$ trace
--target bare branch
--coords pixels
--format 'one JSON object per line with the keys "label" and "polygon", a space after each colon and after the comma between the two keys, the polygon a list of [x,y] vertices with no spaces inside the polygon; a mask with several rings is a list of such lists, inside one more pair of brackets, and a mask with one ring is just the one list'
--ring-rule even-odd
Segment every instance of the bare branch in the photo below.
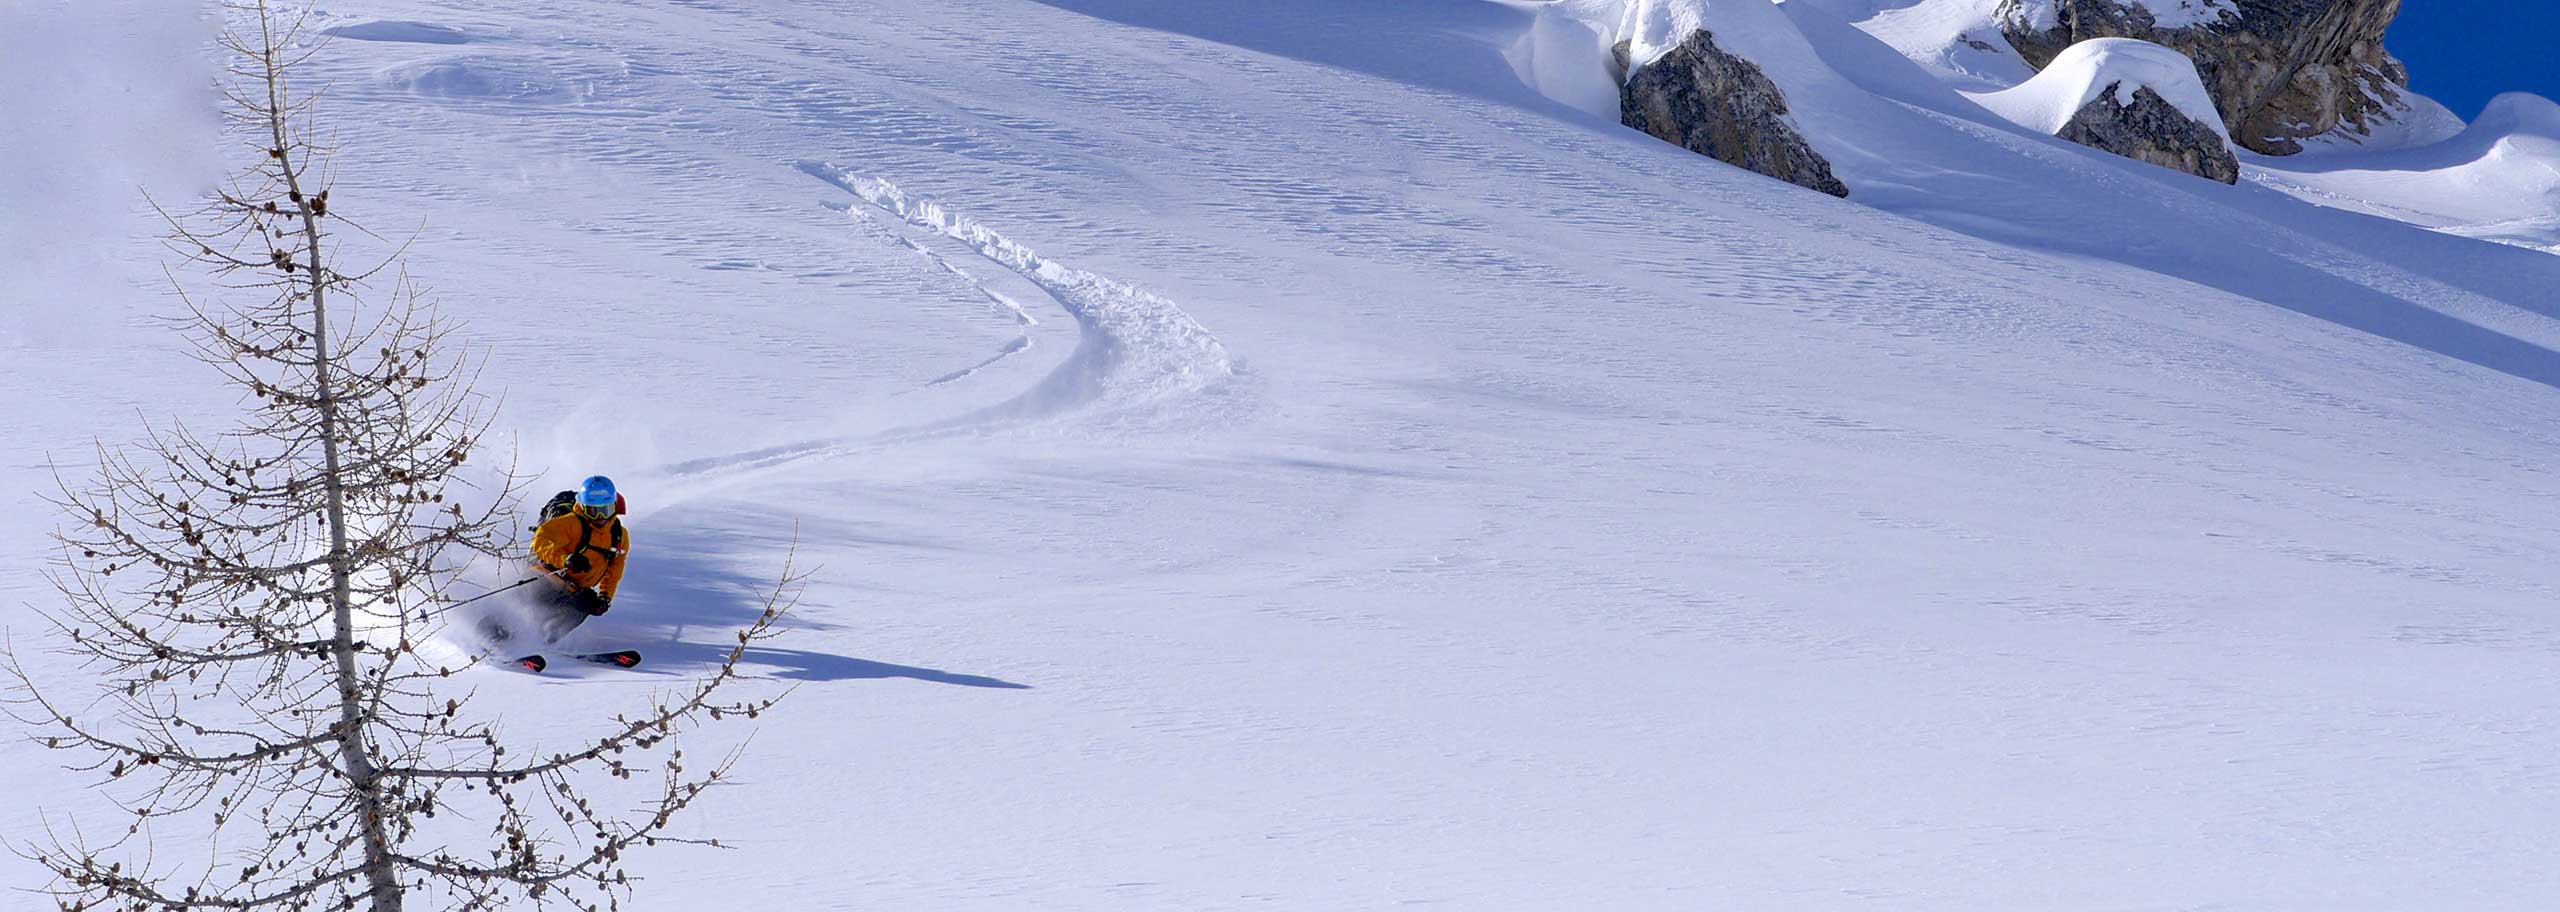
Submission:
{"label": "bare branch", "polygon": [[[180,307],[166,322],[187,338],[188,354],[241,394],[238,426],[213,435],[145,418],[135,444],[94,447],[86,470],[56,466],[49,501],[62,515],[49,575],[60,601],[44,612],[52,648],[96,682],[80,701],[40,686],[10,643],[0,642],[0,708],[99,781],[118,808],[104,842],[49,828],[42,844],[11,847],[54,873],[48,890],[66,909],[400,909],[413,893],[447,908],[490,909],[559,900],[582,910],[612,906],[629,891],[625,851],[667,840],[673,818],[728,775],[738,755],[690,770],[677,737],[712,721],[759,717],[778,697],[731,697],[751,645],[774,635],[802,581],[787,561],[761,614],[701,679],[534,761],[473,703],[457,672],[423,654],[457,603],[445,593],[473,560],[503,556],[521,481],[512,471],[465,473],[489,429],[496,402],[473,391],[482,366],[455,347],[458,329],[429,306],[399,260],[416,235],[390,245],[332,206],[326,145],[314,140],[314,95],[295,91],[287,76],[322,48],[308,10],[289,16],[246,0],[232,5],[227,114],[251,161],[218,192],[185,212],[152,203],[169,225],[168,250],[200,283],[190,292],[170,269]],[[353,273],[339,268],[338,224],[391,248]],[[154,851],[162,834],[201,852],[165,859]],[[596,794],[629,801],[627,811],[603,811]]]}

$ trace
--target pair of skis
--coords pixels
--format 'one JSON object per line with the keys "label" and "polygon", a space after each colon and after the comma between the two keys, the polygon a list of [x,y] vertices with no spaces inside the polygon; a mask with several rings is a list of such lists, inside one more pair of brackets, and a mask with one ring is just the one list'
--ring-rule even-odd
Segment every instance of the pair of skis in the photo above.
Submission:
{"label": "pair of skis", "polygon": [[[611,652],[591,653],[565,653],[562,657],[577,661],[626,669],[635,668],[641,661],[640,653],[635,650],[623,650]],[[546,670],[550,662],[542,654],[532,654],[514,660],[517,666],[533,673],[540,673]]]}

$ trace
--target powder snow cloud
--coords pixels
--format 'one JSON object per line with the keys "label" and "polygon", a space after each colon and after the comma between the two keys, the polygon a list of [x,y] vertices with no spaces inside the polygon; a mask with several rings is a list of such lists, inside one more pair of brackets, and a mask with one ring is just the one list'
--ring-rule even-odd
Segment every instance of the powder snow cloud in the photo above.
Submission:
{"label": "powder snow cloud", "polygon": [[146,190],[166,201],[182,204],[210,186],[221,170],[215,141],[219,128],[211,48],[219,22],[209,5],[151,0],[15,0],[0,10],[0,115],[0,276],[0,343],[66,344],[143,304],[139,296],[160,280],[158,258],[147,240],[160,232],[142,197]]}

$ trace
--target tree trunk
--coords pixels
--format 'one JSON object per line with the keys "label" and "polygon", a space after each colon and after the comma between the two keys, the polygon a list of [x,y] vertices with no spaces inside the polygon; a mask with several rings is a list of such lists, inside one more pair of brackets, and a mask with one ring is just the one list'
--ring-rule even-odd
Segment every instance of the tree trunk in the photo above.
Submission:
{"label": "tree trunk", "polygon": [[322,254],[322,235],[312,197],[303,192],[286,129],[287,101],[272,34],[265,44],[270,123],[274,154],[292,200],[298,201],[301,232],[307,250],[303,281],[310,290],[314,378],[324,461],[322,481],[330,550],[332,628],[330,640],[341,712],[336,734],[346,774],[355,793],[364,831],[364,870],[373,912],[401,912],[403,899],[388,841],[379,774],[364,736],[368,715],[363,706],[362,680],[357,669],[351,585],[352,563],[345,520],[339,431],[325,303],[328,280]]}

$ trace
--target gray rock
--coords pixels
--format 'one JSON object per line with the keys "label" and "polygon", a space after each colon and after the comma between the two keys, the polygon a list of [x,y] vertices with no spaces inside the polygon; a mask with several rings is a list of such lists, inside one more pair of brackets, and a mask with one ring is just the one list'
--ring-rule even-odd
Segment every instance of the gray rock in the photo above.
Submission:
{"label": "gray rock", "polygon": [[[2039,70],[2070,45],[2093,38],[2125,37],[2151,41],[2179,50],[2194,61],[2232,136],[2242,145],[2259,152],[2283,155],[2301,151],[2300,140],[2341,129],[2363,136],[2398,107],[2407,83],[2407,70],[2383,48],[2381,37],[2399,10],[2400,0],[2231,0],[2238,13],[2207,24],[2161,29],[2147,9],[2131,0],[2001,0],[2000,17],[2005,38]],[[2029,2],[2050,3],[2058,13],[2052,29],[2035,30],[2025,14]]]}
{"label": "gray rock", "polygon": [[1616,63],[1621,74],[1621,123],[1669,142],[1738,167],[1842,198],[1849,190],[1834,174],[1830,165],[1785,119],[1789,109],[1780,90],[1755,63],[1717,48],[1710,32],[1701,29],[1663,57],[1626,75],[1628,45],[1619,44]]}
{"label": "gray rock", "polygon": [[2120,96],[2121,83],[2109,85],[2101,94],[2079,110],[2057,135],[2065,140],[2228,184],[2236,184],[2240,175],[2237,159],[2227,142],[2208,125],[2191,117],[2146,86],[2136,89],[2129,104]]}

